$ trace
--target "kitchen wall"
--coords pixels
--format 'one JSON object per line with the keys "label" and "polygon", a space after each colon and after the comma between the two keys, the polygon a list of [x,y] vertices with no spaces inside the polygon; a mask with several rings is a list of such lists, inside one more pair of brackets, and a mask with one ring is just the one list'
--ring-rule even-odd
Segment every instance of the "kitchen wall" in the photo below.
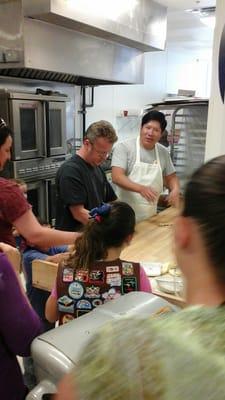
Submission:
{"label": "kitchen wall", "polygon": [[179,49],[171,49],[167,51],[167,68],[166,91],[168,93],[177,93],[179,89],[184,89],[195,90],[196,96],[201,97],[209,98],[210,92],[211,81],[212,59],[212,49],[185,50],[179,51]]}

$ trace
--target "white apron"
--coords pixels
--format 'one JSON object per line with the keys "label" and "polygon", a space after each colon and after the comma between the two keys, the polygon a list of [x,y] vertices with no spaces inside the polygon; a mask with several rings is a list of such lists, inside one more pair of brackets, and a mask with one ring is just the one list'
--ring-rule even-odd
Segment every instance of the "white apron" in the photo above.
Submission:
{"label": "white apron", "polygon": [[156,160],[152,164],[146,163],[140,161],[140,138],[138,135],[136,145],[136,161],[131,172],[127,177],[132,181],[145,186],[149,186],[157,193],[157,197],[155,201],[148,201],[138,193],[126,190],[121,188],[117,186],[117,190],[116,190],[119,200],[126,202],[134,209],[136,216],[136,221],[138,222],[147,219],[152,216],[156,214],[157,210],[157,204],[160,194],[163,190],[163,179],[159,156],[158,151],[158,146],[156,143],[155,146]]}

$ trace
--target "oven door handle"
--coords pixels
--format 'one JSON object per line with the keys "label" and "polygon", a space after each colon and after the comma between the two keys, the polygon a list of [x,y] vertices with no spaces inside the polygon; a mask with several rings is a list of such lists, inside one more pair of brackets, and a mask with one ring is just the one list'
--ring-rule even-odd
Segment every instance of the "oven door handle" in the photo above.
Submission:
{"label": "oven door handle", "polygon": [[51,221],[51,190],[50,185],[51,187],[51,179],[45,179],[46,201],[46,213],[47,221]]}
{"label": "oven door handle", "polygon": [[47,157],[49,157],[51,156],[50,147],[50,114],[49,102],[47,101],[44,102],[45,122],[46,120],[45,129],[45,152]]}
{"label": "oven door handle", "polygon": [[52,193],[51,188],[53,184],[54,178],[48,178],[50,179],[45,179],[46,195],[46,215],[47,219],[52,226],[54,226],[54,219],[52,205]]}

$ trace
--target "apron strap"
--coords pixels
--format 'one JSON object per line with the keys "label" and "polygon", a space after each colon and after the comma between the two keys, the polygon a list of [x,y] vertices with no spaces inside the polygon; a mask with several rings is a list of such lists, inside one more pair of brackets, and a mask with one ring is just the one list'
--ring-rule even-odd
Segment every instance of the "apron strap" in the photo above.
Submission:
{"label": "apron strap", "polygon": [[[140,163],[140,137],[138,134],[136,141],[136,163]],[[155,145],[155,149],[156,159],[160,169],[162,175],[162,171],[160,161],[158,148],[158,144],[156,143]]]}
{"label": "apron strap", "polygon": [[136,163],[140,163],[140,137],[138,134],[136,141]]}
{"label": "apron strap", "polygon": [[163,177],[161,165],[160,160],[158,148],[159,148],[158,143],[156,143],[155,146],[155,150],[157,162],[160,170],[161,180],[161,184],[163,189]]}
{"label": "apron strap", "polygon": [[158,143],[156,143],[155,146],[156,159],[158,164],[161,171],[162,174],[162,172],[160,160],[158,148]]}

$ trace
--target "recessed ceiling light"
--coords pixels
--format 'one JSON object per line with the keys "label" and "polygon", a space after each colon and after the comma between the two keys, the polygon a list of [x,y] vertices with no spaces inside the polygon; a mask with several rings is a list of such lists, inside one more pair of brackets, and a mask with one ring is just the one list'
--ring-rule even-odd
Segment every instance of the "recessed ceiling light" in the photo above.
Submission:
{"label": "recessed ceiling light", "polygon": [[198,8],[187,9],[184,11],[194,14],[199,14],[201,17],[208,16],[216,13],[215,12],[216,7],[204,7],[200,8],[200,7]]}
{"label": "recessed ceiling light", "polygon": [[195,15],[199,16],[201,22],[205,25],[213,29],[214,29],[215,25],[215,11],[216,7],[202,7],[204,8],[200,8],[186,9],[185,11]]}

